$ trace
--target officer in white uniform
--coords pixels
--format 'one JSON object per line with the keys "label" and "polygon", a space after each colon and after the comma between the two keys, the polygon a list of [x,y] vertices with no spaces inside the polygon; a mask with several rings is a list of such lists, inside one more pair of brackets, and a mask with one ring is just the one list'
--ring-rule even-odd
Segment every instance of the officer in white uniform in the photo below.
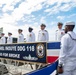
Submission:
{"label": "officer in white uniform", "polygon": [[6,34],[2,33],[1,34],[0,44],[5,44],[6,43],[6,39],[4,35]]}
{"label": "officer in white uniform", "polygon": [[45,30],[46,25],[45,24],[41,24],[41,29],[38,34],[38,41],[49,41],[49,37],[48,32],[49,31]]}
{"label": "officer in white uniform", "polygon": [[18,29],[18,34],[19,32],[17,43],[23,43],[24,41],[24,35],[22,34],[23,30],[22,29]]}
{"label": "officer in white uniform", "polygon": [[29,42],[35,42],[35,35],[33,31],[32,33],[33,28],[29,27],[28,29],[29,33],[27,35],[26,41]]}
{"label": "officer in white uniform", "polygon": [[73,31],[74,27],[75,27],[75,23],[73,22],[67,22],[66,25],[65,30],[66,34],[62,37],[61,42],[61,47],[59,59],[58,71],[60,74],[58,75],[76,75],[76,35]]}
{"label": "officer in white uniform", "polygon": [[62,28],[63,24],[59,22],[58,25],[58,30],[56,30],[56,32],[55,37],[57,41],[61,41],[62,36],[65,34],[64,30]]}
{"label": "officer in white uniform", "polygon": [[12,33],[8,32],[10,33],[8,33],[7,44],[12,44],[13,42]]}

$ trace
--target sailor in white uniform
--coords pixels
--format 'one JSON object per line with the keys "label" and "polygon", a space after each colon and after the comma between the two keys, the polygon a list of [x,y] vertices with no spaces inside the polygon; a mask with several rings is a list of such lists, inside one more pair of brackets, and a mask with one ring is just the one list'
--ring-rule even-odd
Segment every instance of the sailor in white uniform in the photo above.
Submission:
{"label": "sailor in white uniform", "polygon": [[63,24],[59,22],[58,25],[58,30],[56,30],[56,32],[55,37],[57,41],[61,41],[61,39],[65,33],[63,29],[62,28]]}
{"label": "sailor in white uniform", "polygon": [[32,32],[33,28],[29,27],[28,29],[29,33],[27,35],[26,41],[29,42],[35,42],[35,35],[33,31]]}
{"label": "sailor in white uniform", "polygon": [[24,41],[24,35],[22,33],[23,30],[22,29],[18,29],[18,34],[19,32],[17,43],[23,43]]}
{"label": "sailor in white uniform", "polygon": [[66,25],[65,30],[66,34],[62,37],[61,42],[61,48],[60,52],[59,59],[58,71],[60,74],[58,75],[76,75],[76,35],[73,31],[74,27],[75,27],[75,23],[73,22],[67,22]]}
{"label": "sailor in white uniform", "polygon": [[46,25],[45,24],[41,24],[41,29],[38,33],[38,41],[49,41],[49,35],[47,30],[45,30]]}
{"label": "sailor in white uniform", "polygon": [[12,33],[8,32],[10,33],[8,33],[7,44],[12,44],[13,42]]}
{"label": "sailor in white uniform", "polygon": [[0,44],[5,44],[6,43],[6,39],[4,35],[6,34],[2,33],[1,34]]}

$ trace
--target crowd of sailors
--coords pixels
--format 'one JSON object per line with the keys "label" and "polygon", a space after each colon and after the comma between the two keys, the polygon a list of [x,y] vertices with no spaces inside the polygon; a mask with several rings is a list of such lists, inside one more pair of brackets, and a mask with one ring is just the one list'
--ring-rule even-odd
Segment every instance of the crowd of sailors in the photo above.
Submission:
{"label": "crowd of sailors", "polygon": [[[40,31],[39,29],[37,41],[43,41],[44,43],[44,41],[48,42],[49,40],[49,35],[48,30],[44,29],[46,28],[46,25],[45,24],[41,24],[40,27]],[[65,33],[63,29],[62,30],[63,23],[59,22],[58,21],[57,27],[58,25],[58,30],[56,30],[55,39],[58,41],[60,41],[62,37]],[[5,33],[1,33],[0,45],[1,44],[5,44],[7,40],[8,45],[9,44],[12,44],[13,43],[12,34],[11,32],[8,32],[8,37],[6,41],[5,37]],[[35,42],[36,41],[36,37],[34,31],[33,33],[33,28],[31,27],[28,28],[28,33],[26,38],[26,42]],[[24,42],[24,37],[23,30],[22,29],[18,29],[18,34],[17,43],[21,43]]]}

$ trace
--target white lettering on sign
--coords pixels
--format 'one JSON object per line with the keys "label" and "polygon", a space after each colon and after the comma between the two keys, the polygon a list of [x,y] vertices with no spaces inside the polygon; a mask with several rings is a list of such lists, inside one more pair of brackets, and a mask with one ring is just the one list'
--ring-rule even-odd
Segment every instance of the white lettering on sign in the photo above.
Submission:
{"label": "white lettering on sign", "polygon": [[31,52],[35,51],[35,47],[33,46],[27,46],[26,49],[28,51],[33,51]]}
{"label": "white lettering on sign", "polygon": [[4,58],[5,57],[8,57],[8,53],[3,53]]}
{"label": "white lettering on sign", "polygon": [[35,46],[0,46],[0,50],[13,51],[31,51],[31,52],[35,51]]}
{"label": "white lettering on sign", "polygon": [[25,51],[25,46],[18,46],[17,49],[17,51]]}
{"label": "white lettering on sign", "polygon": [[16,46],[5,46],[5,50],[12,51],[16,51]]}
{"label": "white lettering on sign", "polygon": [[2,56],[2,53],[0,53],[0,56]]}
{"label": "white lettering on sign", "polygon": [[20,54],[13,54],[9,53],[9,57],[14,58],[20,58]]}
{"label": "white lettering on sign", "polygon": [[0,50],[4,50],[4,46],[0,46]]}

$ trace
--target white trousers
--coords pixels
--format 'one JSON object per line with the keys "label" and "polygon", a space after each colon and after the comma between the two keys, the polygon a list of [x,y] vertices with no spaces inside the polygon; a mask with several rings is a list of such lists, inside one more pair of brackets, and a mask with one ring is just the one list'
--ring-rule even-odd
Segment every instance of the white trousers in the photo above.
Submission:
{"label": "white trousers", "polygon": [[72,71],[65,71],[61,74],[58,75],[76,75],[76,70]]}
{"label": "white trousers", "polygon": [[76,75],[76,62],[71,61],[67,61],[69,62],[66,62],[63,68],[63,73],[58,75]]}

